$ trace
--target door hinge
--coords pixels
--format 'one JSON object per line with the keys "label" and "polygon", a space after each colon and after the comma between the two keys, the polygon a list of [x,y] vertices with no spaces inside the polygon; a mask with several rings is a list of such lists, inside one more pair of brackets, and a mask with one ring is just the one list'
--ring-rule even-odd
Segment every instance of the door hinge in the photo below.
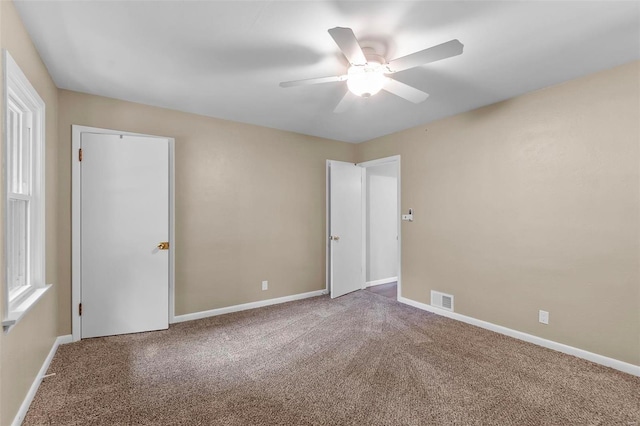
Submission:
{"label": "door hinge", "polygon": [[80,161],[81,162],[83,157],[83,153],[81,147],[79,150],[78,157],[78,161]]}
{"label": "door hinge", "polygon": [[82,303],[80,303],[79,306],[78,310],[79,314],[80,317],[82,314]]}

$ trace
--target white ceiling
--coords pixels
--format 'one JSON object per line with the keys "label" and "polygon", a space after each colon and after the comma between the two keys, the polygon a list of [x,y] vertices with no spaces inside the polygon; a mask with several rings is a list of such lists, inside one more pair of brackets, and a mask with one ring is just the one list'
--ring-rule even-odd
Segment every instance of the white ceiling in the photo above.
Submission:
{"label": "white ceiling", "polygon": [[[151,1],[15,1],[19,12],[57,87],[349,142],[359,142],[436,120],[640,58],[640,2],[634,1],[522,1],[518,2],[452,1],[431,2],[389,1]],[[466,46],[462,55],[395,74],[394,78],[430,93],[426,102],[416,105],[384,92],[369,99],[360,99],[355,107],[341,115],[331,112],[347,90],[344,82],[282,89],[278,84],[282,81],[343,74],[348,64],[326,30],[335,26],[352,27],[362,46],[373,47],[388,60],[456,38]]]}

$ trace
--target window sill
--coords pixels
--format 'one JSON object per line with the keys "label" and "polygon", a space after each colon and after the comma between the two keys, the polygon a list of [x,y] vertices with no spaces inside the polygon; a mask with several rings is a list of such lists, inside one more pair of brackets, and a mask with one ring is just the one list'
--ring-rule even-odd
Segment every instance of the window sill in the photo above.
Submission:
{"label": "window sill", "polygon": [[21,303],[9,312],[7,316],[2,322],[2,326],[5,333],[8,333],[26,314],[42,297],[53,285],[49,284],[36,289]]}

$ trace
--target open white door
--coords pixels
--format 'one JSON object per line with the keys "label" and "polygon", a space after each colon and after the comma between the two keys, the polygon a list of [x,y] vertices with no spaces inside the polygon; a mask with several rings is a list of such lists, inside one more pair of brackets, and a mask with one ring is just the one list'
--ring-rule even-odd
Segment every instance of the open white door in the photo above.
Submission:
{"label": "open white door", "polygon": [[363,169],[351,163],[330,160],[329,165],[329,231],[330,238],[329,259],[329,279],[332,299],[351,292],[362,289],[364,285],[363,252],[362,192]]}
{"label": "open white door", "polygon": [[111,134],[82,133],[81,140],[81,239],[81,330],[82,338],[138,332],[168,328],[169,306],[169,143],[169,139]]}

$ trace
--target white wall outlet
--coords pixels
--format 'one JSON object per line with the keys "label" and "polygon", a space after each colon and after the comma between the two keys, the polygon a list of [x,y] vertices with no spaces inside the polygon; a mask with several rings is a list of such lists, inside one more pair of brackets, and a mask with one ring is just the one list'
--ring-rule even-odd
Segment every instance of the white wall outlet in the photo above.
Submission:
{"label": "white wall outlet", "polygon": [[549,324],[549,312],[541,310],[539,310],[539,322],[545,324]]}
{"label": "white wall outlet", "polygon": [[266,281],[262,281],[262,290],[265,291],[263,290],[268,290],[268,281],[264,280]]}

